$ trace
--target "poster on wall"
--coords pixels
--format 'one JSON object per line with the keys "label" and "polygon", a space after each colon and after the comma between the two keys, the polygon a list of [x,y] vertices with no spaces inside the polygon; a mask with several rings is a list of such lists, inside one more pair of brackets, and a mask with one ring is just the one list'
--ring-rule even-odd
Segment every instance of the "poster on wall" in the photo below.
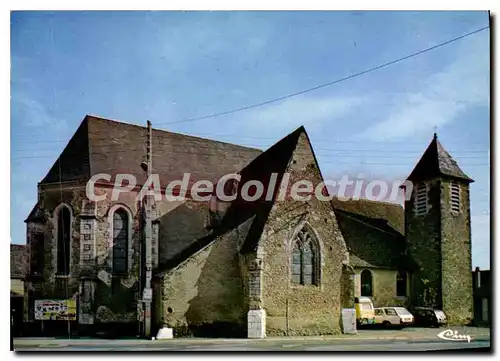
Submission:
{"label": "poster on wall", "polygon": [[76,313],[77,309],[76,304],[76,300],[72,299],[66,300],[35,300],[35,320],[55,320],[76,321]]}

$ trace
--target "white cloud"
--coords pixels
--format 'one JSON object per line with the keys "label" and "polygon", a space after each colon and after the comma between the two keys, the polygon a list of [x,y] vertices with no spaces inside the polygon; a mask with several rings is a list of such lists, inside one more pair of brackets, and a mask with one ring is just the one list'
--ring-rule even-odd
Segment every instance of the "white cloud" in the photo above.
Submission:
{"label": "white cloud", "polygon": [[360,97],[299,97],[295,98],[290,98],[284,101],[271,105],[262,107],[252,111],[239,118],[238,123],[243,123],[245,128],[254,129],[266,129],[266,132],[279,134],[283,135],[303,124],[308,130],[321,128],[326,121],[333,122],[337,118],[344,117],[352,112],[364,102],[364,98]]}
{"label": "white cloud", "polygon": [[416,89],[412,92],[395,96],[391,103],[396,104],[389,109],[389,115],[383,120],[355,136],[356,139],[384,140],[412,136],[423,131],[428,131],[435,126],[440,127],[454,121],[458,115],[468,108],[489,105],[489,38],[485,32],[463,40],[455,54],[455,60],[440,72],[432,75],[415,85]]}

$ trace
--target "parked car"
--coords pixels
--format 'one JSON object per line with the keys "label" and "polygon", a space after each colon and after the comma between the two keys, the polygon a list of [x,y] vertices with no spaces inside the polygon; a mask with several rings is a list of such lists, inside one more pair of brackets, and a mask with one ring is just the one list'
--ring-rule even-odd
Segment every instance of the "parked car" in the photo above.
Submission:
{"label": "parked car", "polygon": [[426,307],[416,307],[411,310],[415,318],[415,325],[421,326],[432,327],[438,327],[447,324],[447,318],[445,314],[442,310]]}
{"label": "parked car", "polygon": [[356,322],[358,327],[362,325],[371,325],[375,324],[375,319],[373,303],[369,297],[355,297]]}
{"label": "parked car", "polygon": [[382,307],[374,309],[375,317],[375,322],[377,325],[381,325],[385,327],[403,327],[414,323],[414,316],[406,309],[402,307]]}

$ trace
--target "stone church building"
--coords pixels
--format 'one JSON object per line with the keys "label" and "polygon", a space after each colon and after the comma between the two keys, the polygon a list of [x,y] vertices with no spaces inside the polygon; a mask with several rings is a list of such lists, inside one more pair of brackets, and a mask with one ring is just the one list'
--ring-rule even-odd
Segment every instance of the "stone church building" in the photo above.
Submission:
{"label": "stone church building", "polygon": [[[152,310],[153,332],[164,326],[173,328],[175,335],[209,335],[261,337],[273,335],[298,335],[331,334],[341,332],[341,308],[352,308],[355,296],[370,296],[376,305],[425,305],[443,308],[452,324],[469,323],[473,314],[469,185],[471,181],[435,137],[408,178],[413,184],[412,196],[403,207],[395,204],[361,200],[323,202],[313,196],[308,202],[292,200],[290,196],[278,202],[276,190],[270,200],[247,202],[238,197],[230,203],[199,202],[189,198],[181,201],[156,201],[153,206],[153,305]],[[44,332],[70,329],[78,335],[111,329],[133,334],[140,332],[143,315],[141,306],[144,254],[142,206],[136,197],[147,176],[140,166],[145,159],[147,128],[92,116],[87,115],[52,167],[38,185],[38,201],[26,219],[29,255],[28,270],[25,280],[25,323],[40,329],[40,322],[34,319],[34,299],[76,299],[78,312],[74,322],[44,321]],[[265,151],[161,130],[152,130],[152,154],[153,173],[159,173],[162,187],[173,180],[181,180],[184,173],[191,173],[191,183],[201,179],[214,182],[226,173],[239,173],[242,185],[248,180],[261,180],[265,185],[272,173],[278,174],[277,185],[287,174],[291,184],[297,180],[310,180],[315,186],[324,180],[305,129],[301,126]],[[138,179],[135,187],[114,201],[111,195],[116,174],[131,173]],[[101,173],[111,174],[111,180],[101,180],[95,184],[95,193],[106,196],[104,201],[92,202],[86,197],[86,185],[91,177]]]}

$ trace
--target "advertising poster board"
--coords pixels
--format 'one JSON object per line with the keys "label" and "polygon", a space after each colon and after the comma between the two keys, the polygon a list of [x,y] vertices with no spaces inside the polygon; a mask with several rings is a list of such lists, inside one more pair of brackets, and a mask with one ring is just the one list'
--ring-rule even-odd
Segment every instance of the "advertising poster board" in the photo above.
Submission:
{"label": "advertising poster board", "polygon": [[66,300],[35,300],[35,320],[56,320],[75,321],[77,309],[76,304],[76,300],[72,299]]}

